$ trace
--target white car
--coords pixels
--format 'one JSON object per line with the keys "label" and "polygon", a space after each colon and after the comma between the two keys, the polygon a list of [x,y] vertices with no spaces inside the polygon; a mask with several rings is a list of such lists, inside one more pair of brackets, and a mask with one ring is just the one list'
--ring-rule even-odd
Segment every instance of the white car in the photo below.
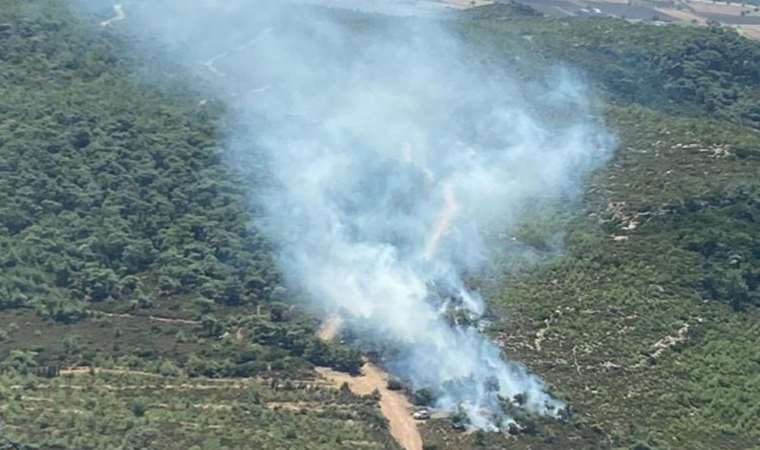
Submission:
{"label": "white car", "polygon": [[430,419],[431,416],[429,410],[425,409],[421,409],[413,413],[413,418],[417,420],[426,420]]}

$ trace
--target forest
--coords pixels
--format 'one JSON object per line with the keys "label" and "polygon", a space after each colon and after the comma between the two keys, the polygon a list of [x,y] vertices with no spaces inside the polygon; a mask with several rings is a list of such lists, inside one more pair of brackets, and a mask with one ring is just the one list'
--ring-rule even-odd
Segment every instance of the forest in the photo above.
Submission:
{"label": "forest", "polygon": [[[132,52],[146,43],[74,14],[64,2],[0,0],[0,377],[0,449],[215,448],[350,449],[364,447],[396,449],[373,395],[363,397],[320,384],[315,365],[356,373],[363,356],[343,343],[324,343],[315,336],[319,316],[286,281],[275,264],[274,247],[255,227],[256,209],[237,172],[225,163],[222,135],[226,107],[195,86],[192,74]],[[513,437],[498,433],[461,433],[445,418],[420,424],[426,450],[510,448],[753,449],[760,438],[760,164],[760,44],[721,27],[657,26],[604,18],[551,19],[512,4],[471,9],[454,16],[449,25],[491,65],[515,66],[528,78],[559,61],[587,79],[620,145],[612,162],[587,180],[581,205],[528,214],[515,239],[533,248],[541,262],[514,269],[507,243],[503,257],[471,281],[489,298],[490,336],[505,342],[504,353],[540,374],[575,411],[569,423],[536,419],[534,432]],[[384,28],[394,19],[346,11],[334,14],[359,29]],[[547,251],[558,227],[563,229],[563,252]]]}

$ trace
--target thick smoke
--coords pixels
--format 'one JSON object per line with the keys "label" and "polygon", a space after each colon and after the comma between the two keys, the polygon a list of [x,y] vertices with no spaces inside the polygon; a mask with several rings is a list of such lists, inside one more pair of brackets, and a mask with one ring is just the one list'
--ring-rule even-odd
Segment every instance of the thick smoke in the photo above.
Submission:
{"label": "thick smoke", "polygon": [[567,198],[576,193],[585,175],[605,161],[612,146],[608,135],[594,118],[583,85],[569,73],[558,69],[531,83],[517,77],[507,66],[482,64],[478,55],[438,21],[416,19],[370,20],[344,11],[340,15],[287,2],[210,1],[189,3],[178,1],[125,4],[126,19],[118,26],[146,27],[176,51],[182,50],[184,61],[203,73],[227,95],[233,92],[237,120],[248,121],[250,132],[230,134],[230,157],[236,164],[263,156],[274,182],[256,198],[264,214],[257,225],[277,244],[279,262],[292,284],[352,324],[350,333],[387,350],[383,364],[395,375],[407,380],[416,388],[429,388],[437,394],[439,408],[464,410],[475,426],[489,430],[504,420],[499,401],[523,393],[528,411],[554,416],[563,404],[547,394],[541,380],[521,366],[504,360],[500,350],[471,324],[484,313],[484,300],[466,286],[462,275],[486,265],[493,242],[486,238],[491,231],[509,231],[519,219],[516,215],[538,199]]}

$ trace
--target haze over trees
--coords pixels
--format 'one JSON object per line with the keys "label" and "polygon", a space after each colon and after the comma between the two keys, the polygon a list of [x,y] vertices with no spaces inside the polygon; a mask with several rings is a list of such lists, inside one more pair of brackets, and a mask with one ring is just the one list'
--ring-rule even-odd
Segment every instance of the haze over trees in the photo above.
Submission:
{"label": "haze over trees", "polygon": [[[187,72],[134,58],[128,49],[143,43],[70,14],[64,2],[0,0],[0,420],[0,448],[268,448],[355,448],[368,442],[378,448],[395,449],[373,397],[361,398],[315,385],[314,364],[356,372],[361,355],[343,344],[326,344],[313,337],[316,319],[300,306],[273,263],[271,246],[251,224],[253,213],[235,172],[222,160],[222,104],[189,88]],[[505,343],[505,353],[539,373],[576,412],[569,423],[535,421],[535,433],[510,440],[497,433],[460,434],[448,420],[432,420],[421,428],[428,448],[653,448],[749,449],[760,440],[760,310],[760,45],[725,29],[651,26],[610,19],[546,19],[505,5],[466,12],[450,24],[491,63],[516,65],[526,77],[560,60],[582,73],[600,96],[600,108],[621,142],[613,162],[588,180],[582,206],[527,212],[520,231],[503,239],[504,256],[470,281],[490,299],[491,335]],[[340,16],[358,28],[387,27],[390,19],[341,11]],[[540,266],[510,259],[512,246],[530,246]],[[123,373],[60,373],[71,366],[128,370]],[[160,75],[146,79],[146,63]],[[560,235],[564,252],[552,252]],[[226,382],[224,390],[203,387]],[[166,386],[193,385],[185,391]]]}

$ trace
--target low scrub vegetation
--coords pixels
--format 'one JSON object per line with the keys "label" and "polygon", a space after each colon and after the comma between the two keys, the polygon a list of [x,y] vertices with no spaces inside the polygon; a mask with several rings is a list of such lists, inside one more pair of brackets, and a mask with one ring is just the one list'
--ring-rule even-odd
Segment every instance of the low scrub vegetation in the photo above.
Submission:
{"label": "low scrub vegetation", "polygon": [[[363,361],[358,353],[342,344],[325,344],[314,337],[316,321],[285,286],[273,262],[271,247],[251,225],[254,214],[233,170],[225,165],[217,132],[223,107],[191,90],[174,68],[152,67],[158,82],[147,84],[126,49],[136,44],[118,33],[76,20],[61,2],[0,0],[0,315],[0,448],[170,448],[395,449],[374,397],[363,398],[322,386],[312,369],[316,364],[355,373]],[[549,205],[528,213],[489,271],[467,279],[490,299],[491,334],[508,355],[539,373],[573,413],[567,422],[528,417],[530,434],[461,433],[456,418],[434,418],[421,426],[427,449],[565,448],[752,449],[760,438],[760,346],[760,232],[760,136],[760,46],[726,29],[654,26],[607,19],[548,19],[505,5],[477,10],[448,22],[483,58],[472,63],[513,69],[528,78],[560,63],[589,81],[600,112],[620,141],[613,161],[586,181],[583,202],[572,207]],[[340,12],[360,33],[383,27],[388,19]],[[430,393],[417,392],[416,403],[429,404]],[[531,261],[511,257],[528,249]]]}

